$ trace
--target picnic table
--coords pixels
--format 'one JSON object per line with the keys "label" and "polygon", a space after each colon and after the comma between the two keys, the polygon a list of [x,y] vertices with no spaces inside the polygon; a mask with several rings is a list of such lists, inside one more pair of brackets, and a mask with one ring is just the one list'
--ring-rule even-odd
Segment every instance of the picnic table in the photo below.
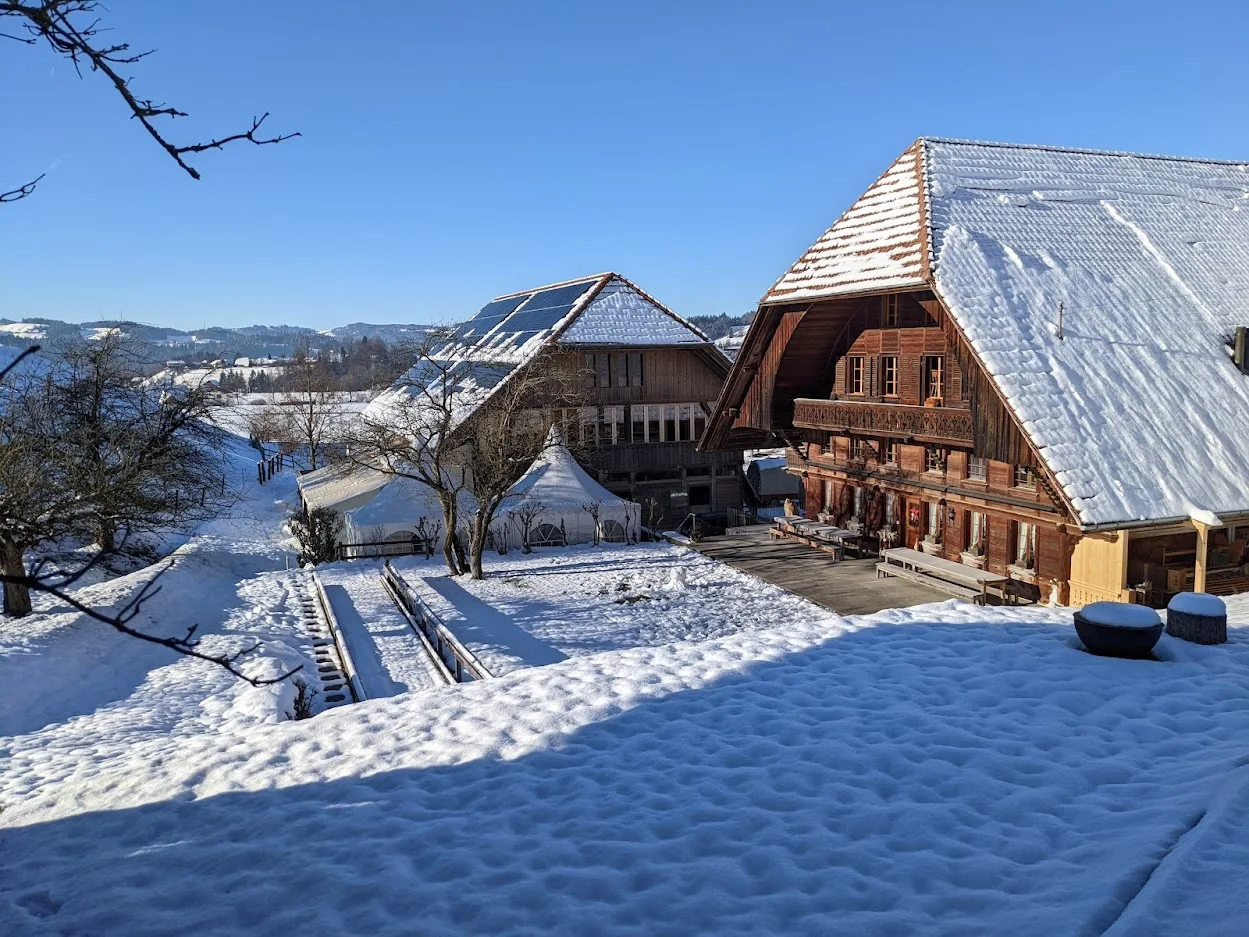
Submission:
{"label": "picnic table", "polygon": [[982,605],[986,604],[990,589],[999,589],[1004,601],[1012,596],[1009,587],[1010,577],[926,554],[909,548],[895,548],[882,551],[882,561],[876,565],[877,576],[898,576],[916,581],[926,580],[932,585],[934,578],[951,587],[945,590],[973,599]]}

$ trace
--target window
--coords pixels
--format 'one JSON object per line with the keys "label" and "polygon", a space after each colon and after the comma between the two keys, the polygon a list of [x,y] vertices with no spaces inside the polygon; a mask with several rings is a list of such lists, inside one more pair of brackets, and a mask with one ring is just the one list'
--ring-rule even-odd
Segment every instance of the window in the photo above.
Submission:
{"label": "window", "polygon": [[598,442],[596,430],[598,423],[598,409],[594,407],[585,407],[579,409],[580,435],[580,440],[583,445],[594,447]]}
{"label": "window", "polygon": [[675,441],[677,429],[677,406],[672,404],[664,405],[663,411],[663,441],[668,442]]}
{"label": "window", "polygon": [[629,352],[627,355],[628,386],[632,387],[639,386],[643,386],[643,356],[641,352]]}
{"label": "window", "polygon": [[944,472],[946,461],[945,450],[935,447],[925,447],[925,471],[930,472]]}
{"label": "window", "polygon": [[865,501],[863,495],[863,489],[856,486],[853,490],[853,516],[857,519],[862,520],[864,516]]}
{"label": "window", "polygon": [[688,490],[689,496],[689,504],[691,508],[709,508],[711,504],[711,489],[710,485],[691,485]]}
{"label": "window", "polygon": [[866,440],[856,437],[852,437],[850,441],[850,456],[851,460],[861,461],[867,459],[870,452],[870,448]]}
{"label": "window", "polygon": [[941,534],[941,506],[933,501],[927,504],[927,528],[926,533],[935,538]]}
{"label": "window", "polygon": [[966,548],[968,552],[984,554],[984,548],[987,544],[987,519],[984,514],[977,512],[968,512],[967,516],[966,541]]}
{"label": "window", "polygon": [[894,294],[883,297],[882,302],[882,327],[887,328],[891,328],[898,327],[900,320],[899,312],[900,304],[900,296]]}
{"label": "window", "polygon": [[970,456],[968,460],[967,477],[972,480],[983,481],[987,481],[988,467],[988,460],[974,456]]}
{"label": "window", "polygon": [[886,526],[893,526],[897,521],[898,496],[891,494],[886,494],[885,499],[885,522]]}
{"label": "window", "polygon": [[925,374],[924,385],[926,389],[926,398],[942,398],[944,385],[944,360],[942,355],[927,355],[924,359],[924,370]]}
{"label": "window", "polygon": [[701,439],[705,431],[706,425],[706,412],[703,404],[695,404],[693,407],[693,424],[694,440],[697,441]]}
{"label": "window", "polygon": [[1014,487],[1035,489],[1036,483],[1035,475],[1033,469],[1029,467],[1016,465],[1014,469]]}
{"label": "window", "polygon": [[863,395],[865,383],[865,359],[861,356],[852,356],[847,359],[847,393]]}
{"label": "window", "polygon": [[615,443],[619,445],[628,444],[630,440],[629,434],[630,424],[626,416],[626,409],[623,405],[607,408],[611,413],[611,417],[614,424]]}
{"label": "window", "polygon": [[678,437],[680,441],[687,442],[691,440],[692,422],[692,408],[690,404],[681,404],[678,408]]}
{"label": "window", "polygon": [[896,356],[881,356],[881,391],[884,396],[891,397],[898,395],[898,360]]}
{"label": "window", "polygon": [[1019,567],[1029,569],[1034,568],[1036,556],[1036,538],[1037,530],[1036,525],[1021,522],[1016,524],[1016,534],[1013,552],[1013,564]]}
{"label": "window", "polygon": [[898,443],[893,440],[887,440],[880,443],[881,463],[885,465],[898,465]]}
{"label": "window", "polygon": [[646,427],[646,407],[643,405],[634,405],[629,408],[631,424],[631,441],[634,443],[642,443],[646,441],[645,431]]}
{"label": "window", "polygon": [[661,438],[662,407],[653,405],[649,405],[645,408],[647,415],[647,429],[646,442],[653,443],[659,442]]}
{"label": "window", "polygon": [[824,479],[822,485],[823,491],[822,506],[824,512],[828,512],[831,508],[832,504],[832,481],[829,479]]}
{"label": "window", "polygon": [[608,407],[603,407],[599,409],[598,428],[598,442],[600,446],[608,446],[615,443],[615,428],[616,424],[615,411],[624,408]]}

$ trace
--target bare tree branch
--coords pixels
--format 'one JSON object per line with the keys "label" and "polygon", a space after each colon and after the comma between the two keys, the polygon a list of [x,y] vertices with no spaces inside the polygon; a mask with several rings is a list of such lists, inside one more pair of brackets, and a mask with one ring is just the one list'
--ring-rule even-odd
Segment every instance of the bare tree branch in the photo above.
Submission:
{"label": "bare tree branch", "polygon": [[38,183],[45,177],[46,173],[40,175],[33,180],[7,192],[0,193],[0,204],[3,204],[17,201],[26,197],[33,193]]}
{"label": "bare tree branch", "polygon": [[[139,62],[154,51],[133,52],[128,42],[110,43],[100,41],[105,29],[94,15],[102,6],[95,0],[0,0],[0,20],[8,16],[17,19],[26,36],[0,33],[2,37],[31,45],[43,40],[58,54],[69,59],[81,78],[84,64],[92,71],[102,73],[155,142],[193,179],[201,179],[200,172],[184,158],[211,149],[221,149],[230,143],[248,141],[256,145],[275,144],[299,136],[298,132],[262,137],[259,132],[269,113],[253,118],[250,129],[209,140],[179,145],[168,139],[154,121],[162,117],[175,118],[189,116],[186,112],[167,104],[138,96],[131,87],[131,78],[123,76],[117,68]],[[39,178],[0,197],[0,203],[17,200],[30,194]]]}

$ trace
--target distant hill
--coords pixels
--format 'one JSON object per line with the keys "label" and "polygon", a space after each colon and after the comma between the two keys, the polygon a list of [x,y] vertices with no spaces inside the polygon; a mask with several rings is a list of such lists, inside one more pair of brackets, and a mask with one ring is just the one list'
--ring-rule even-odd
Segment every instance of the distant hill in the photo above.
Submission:
{"label": "distant hill", "polygon": [[211,326],[199,329],[186,330],[127,321],[99,320],[78,324],[40,317],[30,317],[21,321],[0,318],[0,347],[23,349],[35,343],[51,350],[63,344],[99,338],[108,331],[116,329],[144,344],[154,365],[168,360],[209,361],[218,359],[233,360],[239,357],[288,357],[301,343],[315,349],[363,338],[380,339],[388,344],[421,338],[428,330],[427,326],[411,324],[379,324],[357,323],[322,331],[294,325],[256,325],[234,328]]}

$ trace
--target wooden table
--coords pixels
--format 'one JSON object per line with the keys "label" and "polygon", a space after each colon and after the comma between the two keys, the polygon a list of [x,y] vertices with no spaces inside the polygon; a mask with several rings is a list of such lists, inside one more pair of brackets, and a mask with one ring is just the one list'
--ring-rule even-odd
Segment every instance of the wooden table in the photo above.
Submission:
{"label": "wooden table", "polygon": [[898,575],[890,568],[924,575],[941,580],[956,586],[983,605],[987,603],[989,587],[1001,587],[1004,601],[1007,595],[1006,583],[1010,582],[1010,576],[990,572],[930,555],[908,548],[893,548],[882,552],[882,561],[876,565],[877,576]]}

